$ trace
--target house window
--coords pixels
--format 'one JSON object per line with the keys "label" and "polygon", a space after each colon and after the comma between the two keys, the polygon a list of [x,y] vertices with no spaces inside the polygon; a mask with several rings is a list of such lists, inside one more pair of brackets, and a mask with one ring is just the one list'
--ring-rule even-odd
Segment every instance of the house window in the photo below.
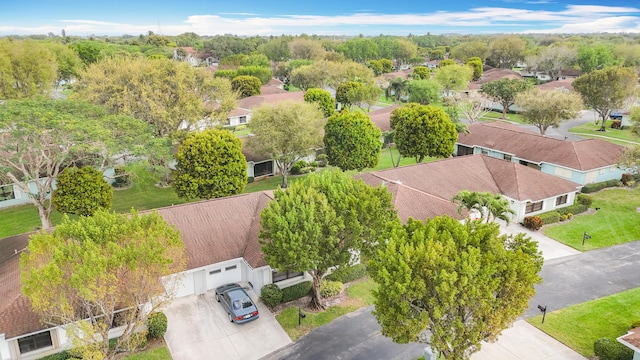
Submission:
{"label": "house window", "polygon": [[490,154],[489,153],[487,149],[481,149],[481,154],[486,155]]}
{"label": "house window", "polygon": [[258,163],[254,165],[254,177],[257,177],[265,175],[272,175],[273,173],[273,162],[271,161],[268,161],[264,162]]}
{"label": "house window", "polygon": [[273,271],[272,274],[272,280],[274,283],[301,276],[303,276],[303,272],[285,271],[277,272],[279,271]]}
{"label": "house window", "polygon": [[564,195],[556,198],[556,206],[566,204],[568,199],[568,195]]}
{"label": "house window", "polygon": [[513,160],[512,159],[512,156],[510,155],[506,155],[505,153],[504,158],[504,160],[509,161]]}
{"label": "house window", "polygon": [[460,156],[468,155],[472,155],[473,153],[473,148],[471,147],[466,146],[462,145],[458,145],[457,155]]}
{"label": "house window", "polygon": [[6,185],[4,186],[0,186],[0,201],[10,200],[15,199],[15,195],[13,185]]}
{"label": "house window", "polygon": [[533,168],[537,170],[541,170],[541,167],[538,165],[537,164],[522,160],[519,161],[520,164],[528,167]]}
{"label": "house window", "polygon": [[236,269],[238,267],[235,265],[231,265],[233,266],[225,267],[225,271],[228,271]]}
{"label": "house window", "polygon": [[44,332],[18,339],[18,343],[21,354],[52,346],[52,341],[50,331]]}
{"label": "house window", "polygon": [[530,213],[542,210],[543,204],[543,202],[541,201],[539,202],[534,202],[536,203],[528,202],[527,202],[526,206],[525,213]]}
{"label": "house window", "polygon": [[215,269],[217,270],[213,270],[209,272],[209,275],[213,275],[216,274],[221,273],[222,270],[220,269]]}
{"label": "house window", "polygon": [[239,119],[239,123],[242,124],[246,124],[247,122],[247,117],[245,116],[240,116]]}

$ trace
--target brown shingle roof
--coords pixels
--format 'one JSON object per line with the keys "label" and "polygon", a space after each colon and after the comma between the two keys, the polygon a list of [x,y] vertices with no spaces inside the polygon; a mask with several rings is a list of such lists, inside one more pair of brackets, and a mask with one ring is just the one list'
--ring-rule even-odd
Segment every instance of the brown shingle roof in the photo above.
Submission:
{"label": "brown shingle roof", "polygon": [[299,101],[304,101],[304,91],[300,91],[296,92],[288,92],[273,94],[268,94],[248,97],[238,101],[238,107],[244,109],[252,109],[264,103],[274,104],[279,102],[288,100]]}
{"label": "brown shingle roof", "polygon": [[619,339],[633,346],[637,349],[640,349],[640,328],[634,328],[630,330],[629,330],[627,334],[623,336],[622,335]]}
{"label": "brown shingle roof", "polygon": [[181,231],[181,235],[186,247],[187,257],[187,270],[227,260],[245,256],[245,250],[249,250],[251,257],[246,259],[251,266],[255,268],[267,265],[264,259],[254,253],[257,242],[256,221],[259,225],[261,211],[273,195],[269,192],[258,192],[162,208],[156,211],[169,223],[174,225]]}
{"label": "brown shingle roof", "polygon": [[6,338],[10,338],[47,328],[41,324],[37,315],[31,311],[30,301],[21,293],[20,272],[19,264],[20,256],[20,252],[28,245],[28,240],[32,233],[28,233],[7,238],[0,240],[0,294],[0,334],[4,333]]}
{"label": "brown shingle roof", "polygon": [[383,132],[387,132],[391,130],[390,125],[390,116],[392,111],[396,109],[402,107],[399,105],[390,105],[392,106],[387,106],[373,111],[369,113],[371,120],[374,124],[376,126]]}
{"label": "brown shingle roof", "polygon": [[617,163],[617,159],[625,148],[599,139],[589,139],[574,141],[568,141],[550,138],[546,137],[511,124],[500,122],[492,122],[490,123],[476,123],[469,126],[469,134],[459,134],[458,143],[471,147],[476,146],[494,149],[536,163],[544,162],[582,171],[590,170],[613,165]]}
{"label": "brown shingle roof", "polygon": [[[394,200],[400,214],[409,214],[416,213],[415,206],[417,200],[409,198],[421,196],[423,200],[423,206],[433,207],[432,210],[419,209],[423,212],[432,211],[433,216],[446,214],[451,216],[458,217],[455,206],[445,204],[456,194],[462,190],[499,193],[516,200],[523,201],[529,200],[536,201],[576,191],[579,185],[570,181],[515,163],[482,155],[463,156],[385,170],[377,171],[360,176],[366,182],[373,185],[382,183],[397,184],[415,190],[402,201]],[[429,198],[417,193],[429,194]],[[393,195],[398,196],[399,191]]]}
{"label": "brown shingle roof", "polygon": [[573,92],[573,88],[572,84],[574,80],[574,78],[566,78],[568,79],[563,79],[549,82],[542,84],[537,87],[541,89],[542,90],[548,90],[565,89]]}
{"label": "brown shingle roof", "polygon": [[516,79],[522,79],[522,75],[517,72],[513,71],[509,69],[495,68],[491,68],[491,69],[484,71],[480,79],[469,83],[468,89],[473,90],[480,89],[483,84],[493,81],[505,78]]}
{"label": "brown shingle roof", "polygon": [[261,87],[261,95],[269,95],[276,94],[285,93],[288,91],[275,86],[269,85],[265,85]]}

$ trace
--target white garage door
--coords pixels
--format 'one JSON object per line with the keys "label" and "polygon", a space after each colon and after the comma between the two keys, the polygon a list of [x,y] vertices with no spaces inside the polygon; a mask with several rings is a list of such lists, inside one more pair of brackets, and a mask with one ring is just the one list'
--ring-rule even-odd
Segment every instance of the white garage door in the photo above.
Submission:
{"label": "white garage door", "polygon": [[209,290],[214,289],[219,286],[229,283],[239,282],[242,280],[241,271],[241,264],[237,263],[230,263],[224,265],[213,267],[207,269],[207,286]]}

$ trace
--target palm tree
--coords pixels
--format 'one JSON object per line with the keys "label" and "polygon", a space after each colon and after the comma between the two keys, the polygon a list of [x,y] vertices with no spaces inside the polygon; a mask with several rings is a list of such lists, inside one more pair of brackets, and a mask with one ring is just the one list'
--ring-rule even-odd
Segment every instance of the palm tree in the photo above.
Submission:
{"label": "palm tree", "polygon": [[488,200],[485,205],[487,212],[487,223],[489,223],[492,215],[494,219],[503,219],[508,225],[510,222],[510,215],[515,215],[515,211],[510,207],[510,202],[501,195],[497,194],[485,193],[489,195]]}
{"label": "palm tree", "polygon": [[401,96],[406,92],[406,85],[407,81],[402,79],[401,77],[397,77],[395,80],[391,80],[389,84],[385,90],[385,97],[388,99],[393,97],[395,103],[399,103]]}
{"label": "palm tree", "polygon": [[459,204],[457,210],[459,214],[462,214],[462,209],[466,209],[468,211],[476,210],[480,212],[481,217],[485,218],[487,223],[500,219],[504,220],[508,224],[510,221],[510,214],[516,214],[510,207],[509,201],[499,194],[493,194],[489,192],[471,192],[466,190],[462,190],[453,197],[452,201]]}

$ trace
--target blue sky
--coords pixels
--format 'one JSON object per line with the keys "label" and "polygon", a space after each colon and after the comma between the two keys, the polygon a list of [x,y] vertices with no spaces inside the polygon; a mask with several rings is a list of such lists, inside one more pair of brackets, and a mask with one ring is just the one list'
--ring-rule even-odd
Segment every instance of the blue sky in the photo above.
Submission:
{"label": "blue sky", "polygon": [[253,1],[183,0],[179,1],[161,0],[82,0],[55,1],[51,0],[0,0],[0,35],[18,34],[22,35],[55,33],[60,34],[63,28],[68,35],[86,36],[91,35],[138,35],[150,31],[166,35],[175,35],[186,32],[194,32],[200,35],[230,34],[245,35],[315,34],[322,35],[391,35],[459,33],[464,34],[505,33],[551,33],[640,32],[640,2],[628,0],[593,1],[589,0],[496,0],[472,1],[450,0],[430,1],[422,0],[388,1],[337,0]]}

